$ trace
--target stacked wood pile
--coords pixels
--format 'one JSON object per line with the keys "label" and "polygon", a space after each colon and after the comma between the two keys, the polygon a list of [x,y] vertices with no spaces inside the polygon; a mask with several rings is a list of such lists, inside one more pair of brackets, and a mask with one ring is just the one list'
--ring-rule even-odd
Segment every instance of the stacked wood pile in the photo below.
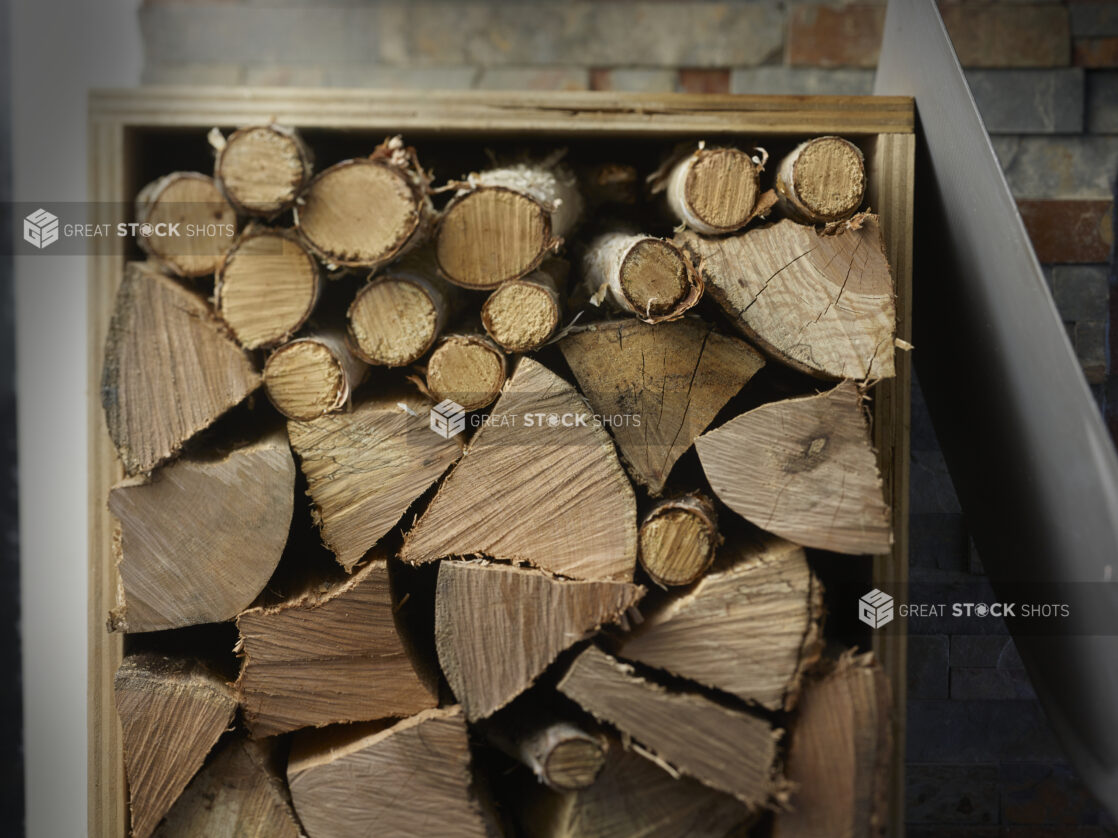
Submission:
{"label": "stacked wood pile", "polygon": [[127,475],[111,494],[120,590],[109,629],[128,633],[116,685],[134,838],[197,836],[592,836],[596,837],[869,836],[881,833],[890,740],[889,693],[879,666],[825,633],[821,563],[865,567],[863,556],[888,552],[892,537],[865,405],[872,384],[893,374],[895,301],[876,216],[861,210],[866,176],[859,147],[833,136],[791,145],[769,190],[765,150],[693,144],[661,155],[645,187],[630,161],[571,159],[540,149],[437,188],[419,153],[394,136],[365,156],[314,169],[312,151],[295,130],[271,124],[212,134],[214,173],[172,172],[144,189],[136,205],[143,221],[222,219],[204,237],[143,239],[147,259],[127,265],[105,349],[102,395],[107,426]]}

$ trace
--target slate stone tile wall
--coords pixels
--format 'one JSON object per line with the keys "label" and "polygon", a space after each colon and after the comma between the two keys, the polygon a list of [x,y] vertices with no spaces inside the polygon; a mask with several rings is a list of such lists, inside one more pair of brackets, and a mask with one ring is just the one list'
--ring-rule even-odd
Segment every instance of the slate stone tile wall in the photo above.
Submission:
{"label": "slate stone tile wall", "polygon": [[[147,0],[140,13],[146,52],[145,83],[362,87],[396,89],[495,89],[667,91],[803,94],[869,94],[885,16],[883,2],[811,2],[807,0],[570,0],[389,0],[363,3],[355,0]],[[959,0],[940,4],[944,18],[1053,293],[1053,297],[1094,395],[1118,437],[1118,377],[1110,373],[1118,332],[1109,326],[1118,314],[1118,287],[1113,266],[1115,178],[1118,171],[1118,3],[1086,0]],[[935,619],[912,620],[909,659],[907,819],[911,838],[1094,838],[1117,833],[1072,772],[1054,741],[1004,624],[996,623],[982,636],[952,636]],[[912,578],[918,584],[983,585],[984,577],[917,386],[914,390],[911,544]]]}

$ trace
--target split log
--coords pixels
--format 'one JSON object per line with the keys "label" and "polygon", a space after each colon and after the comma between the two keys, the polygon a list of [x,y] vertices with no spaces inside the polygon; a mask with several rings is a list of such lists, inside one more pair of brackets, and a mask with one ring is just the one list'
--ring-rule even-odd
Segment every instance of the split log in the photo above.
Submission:
{"label": "split log", "polygon": [[824,232],[786,220],[736,236],[710,240],[685,231],[676,237],[701,263],[709,294],[722,307],[738,329],[776,359],[796,369],[821,378],[879,379],[894,376],[895,302],[893,280],[884,254],[877,217],[865,214]]}
{"label": "split log", "polygon": [[753,819],[748,809],[732,797],[715,791],[687,777],[675,777],[648,759],[614,741],[610,744],[603,769],[594,783],[585,789],[564,794],[537,793],[522,816],[525,833],[540,838],[714,838],[744,835],[744,825]]}
{"label": "split log", "polygon": [[308,489],[323,539],[347,572],[397,524],[409,507],[462,455],[461,440],[445,438],[427,428],[430,401],[414,392],[385,393],[360,401],[347,413],[329,414],[308,422],[290,421],[287,433],[308,482]]}
{"label": "split log", "polygon": [[443,336],[427,361],[426,387],[436,401],[441,402],[449,399],[468,412],[490,405],[498,396],[506,381],[507,365],[504,353],[493,341],[483,335],[474,333],[459,333]]}
{"label": "split log", "polygon": [[224,199],[213,178],[196,172],[174,172],[149,183],[138,193],[135,203],[136,222],[140,225],[136,241],[141,249],[179,276],[195,277],[213,274],[233,243],[236,232],[236,215],[232,206]]}
{"label": "split log", "polygon": [[726,692],[774,711],[792,709],[805,671],[817,660],[821,652],[822,586],[807,563],[803,548],[767,535],[756,539],[738,539],[725,547],[717,564],[692,590],[645,617],[645,621],[624,639],[619,655]]}
{"label": "split log", "polygon": [[594,783],[606,761],[608,745],[605,736],[586,730],[581,726],[557,717],[536,705],[523,712],[510,711],[483,727],[483,733],[491,743],[529,769],[539,782],[556,791],[563,792],[587,788]]}
{"label": "split log", "polygon": [[282,556],[293,516],[295,465],[289,447],[277,432],[256,443],[235,449],[219,459],[183,459],[156,472],[148,483],[132,478],[111,489],[108,507],[119,523],[119,538],[114,541],[119,576],[118,603],[110,618],[111,628],[131,632],[153,631],[229,620],[252,603],[267,584]]}
{"label": "split log", "polygon": [[321,732],[297,735],[288,765],[288,779],[296,810],[307,832],[317,838],[348,838],[354,835],[374,835],[398,838],[489,838],[485,815],[472,787],[467,728],[459,707],[429,710],[374,733],[344,730],[332,738]]}
{"label": "split log", "polygon": [[397,610],[403,604],[392,590],[387,560],[376,557],[356,574],[323,594],[314,591],[279,606],[246,610],[237,619],[243,662],[237,686],[246,722],[254,737],[269,736],[304,727],[405,716],[436,706],[435,683],[419,674],[425,667],[412,662],[411,650],[402,640],[396,626]]}
{"label": "split log", "polygon": [[240,736],[228,740],[194,778],[171,809],[155,833],[155,838],[301,838],[302,832],[293,812],[286,786],[275,765],[273,741],[258,742]]}
{"label": "split log", "polygon": [[530,352],[543,346],[558,329],[562,313],[562,294],[569,268],[566,262],[552,259],[540,269],[520,279],[505,282],[488,297],[481,309],[481,319],[487,334],[506,351],[512,353]]}
{"label": "split log", "polygon": [[491,290],[507,280],[520,278],[537,268],[546,256],[557,248],[579,219],[583,207],[575,176],[552,161],[534,165],[523,164],[470,175],[464,188],[458,192],[445,209],[435,233],[435,251],[441,273],[450,281],[470,289]]}
{"label": "split log", "polygon": [[419,565],[448,556],[479,554],[531,565],[573,578],[631,582],[636,559],[636,500],[606,432],[596,424],[573,387],[532,359],[524,356],[493,410],[491,421],[481,427],[471,441],[469,451],[445,481],[423,515],[405,538],[400,558]]}
{"label": "split log", "polygon": [[387,269],[383,275],[375,276],[357,294],[347,313],[351,343],[356,354],[369,364],[397,367],[413,363],[426,354],[444,328],[456,305],[456,289],[439,276],[432,256],[427,252],[410,255]]}
{"label": "split log", "polygon": [[491,715],[529,687],[563,650],[597,632],[604,624],[616,621],[645,594],[643,587],[621,582],[564,581],[540,572],[499,565],[444,561],[439,570],[436,598],[435,636],[440,665],[470,722]]}
{"label": "split log", "polygon": [[765,363],[761,355],[739,339],[714,333],[709,325],[692,318],[653,327],[631,319],[599,323],[573,333],[560,342],[560,348],[594,411],[604,417],[620,417],[609,426],[632,476],[657,496],[662,490],[674,464],[725,405]]}
{"label": "split log", "polygon": [[289,342],[273,350],[265,364],[263,376],[267,395],[277,410],[289,419],[308,421],[325,414],[337,412],[349,404],[353,389],[359,384],[367,369],[364,363],[351,353],[341,332],[324,330]]}
{"label": "split log", "polygon": [[591,241],[584,256],[584,282],[595,306],[605,300],[649,324],[677,319],[697,304],[703,293],[702,282],[689,257],[671,242],[650,236],[613,232],[598,237]]}
{"label": "split log", "polygon": [[701,146],[673,163],[663,183],[654,185],[653,192],[661,188],[665,191],[668,206],[675,217],[689,228],[704,235],[719,235],[733,232],[743,227],[756,216],[765,214],[776,203],[776,196],[771,193],[761,194],[759,180],[768,156],[764,149],[754,149],[754,156],[735,148],[709,148]]}
{"label": "split log", "polygon": [[889,551],[892,540],[889,509],[884,500],[882,483],[858,389],[852,382],[845,382],[825,393],[763,405],[734,419],[695,441],[699,458],[713,491],[723,503],[762,529],[805,546],[851,554],[882,554]]}
{"label": "split log", "polygon": [[807,224],[831,223],[847,218],[857,211],[861,204],[866,186],[866,175],[863,155],[856,145],[837,136],[824,136],[801,143],[781,161],[777,171],[776,188],[781,210],[794,220]]}
{"label": "split log", "polygon": [[420,167],[413,149],[405,148],[399,136],[385,141],[367,158],[344,160],[315,175],[295,211],[296,226],[312,250],[330,267],[376,268],[403,255],[420,243],[426,234],[433,218],[429,195],[429,178]]}
{"label": "split log", "polygon": [[115,702],[122,729],[122,743],[131,817],[131,835],[135,838],[148,838],[202,764],[207,754],[233,720],[236,704],[234,693],[224,681],[199,663],[152,654],[126,656],[114,677]]}
{"label": "split log", "polygon": [[715,789],[731,795],[753,810],[766,806],[786,795],[783,781],[776,775],[776,743],[782,733],[760,717],[725,707],[697,694],[670,691],[633,673],[633,668],[591,646],[575,660],[557,688],[602,722],[608,722],[675,769]]}
{"label": "split log", "polygon": [[639,533],[639,561],[652,580],[663,587],[689,585],[704,574],[714,560],[715,552],[722,539],[718,532],[716,512],[712,502],[700,493],[695,492],[657,503],[644,518]]}
{"label": "split log", "polygon": [[226,199],[242,213],[271,217],[292,206],[304,189],[312,174],[312,155],[296,130],[287,126],[272,124],[240,128],[225,139],[216,128],[211,132],[209,138],[216,151],[215,179]]}
{"label": "split log", "polygon": [[884,834],[887,815],[891,746],[891,699],[888,680],[870,652],[859,656],[849,653],[843,655],[828,674],[806,686],[798,714],[793,723],[787,766],[789,779],[796,784],[788,809],[775,815],[773,838],[875,838]]}
{"label": "split log", "polygon": [[107,336],[100,394],[108,430],[128,474],[146,472],[178,453],[184,442],[240,402],[261,383],[248,355],[228,335],[203,298],[145,264],[131,263],[126,268]]}
{"label": "split log", "polygon": [[319,298],[321,279],[317,261],[291,230],[252,227],[242,233],[217,270],[214,292],[217,313],[228,326],[241,345],[249,349],[272,346],[287,340],[300,329],[310,316]]}

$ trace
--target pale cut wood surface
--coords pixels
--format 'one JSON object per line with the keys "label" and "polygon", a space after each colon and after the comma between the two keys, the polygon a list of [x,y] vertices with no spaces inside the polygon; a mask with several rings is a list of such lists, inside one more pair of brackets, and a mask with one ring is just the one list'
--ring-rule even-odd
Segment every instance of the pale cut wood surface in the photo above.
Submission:
{"label": "pale cut wood surface", "polygon": [[237,686],[246,722],[255,737],[267,736],[309,726],[406,716],[437,705],[433,684],[421,677],[397,628],[396,613],[404,604],[393,595],[386,559],[375,559],[349,579],[323,593],[312,592],[274,607],[249,609],[236,618],[243,661]]}
{"label": "pale cut wood surface", "polygon": [[821,378],[873,380],[894,376],[895,303],[893,278],[883,250],[877,215],[860,215],[825,233],[787,219],[734,236],[710,240],[686,230],[675,239],[700,259],[708,293],[725,311],[738,329],[773,357],[794,368]]}
{"label": "pale cut wood surface", "polygon": [[305,187],[312,173],[312,156],[296,130],[286,126],[271,123],[238,129],[227,138],[211,135],[211,144],[216,145],[215,179],[226,199],[243,213],[271,216],[291,206]]}
{"label": "pale cut wood surface", "polygon": [[148,838],[202,764],[208,752],[231,723],[236,707],[236,697],[224,680],[196,662],[150,654],[126,657],[115,675],[115,702],[123,732],[123,751],[130,795],[131,835],[135,838]]}
{"label": "pale cut wood surface", "polygon": [[276,770],[272,741],[259,742],[238,736],[227,740],[194,778],[173,806],[154,834],[156,838],[301,838],[303,832],[294,816],[286,786]]}
{"label": "pale cut wood surface", "polygon": [[520,279],[505,282],[490,294],[481,308],[481,319],[487,334],[507,352],[528,352],[543,346],[559,326],[563,310],[562,295],[570,265],[563,260],[553,260],[544,264],[542,268]]}
{"label": "pale cut wood surface", "polygon": [[[490,415],[511,417],[508,424],[493,422],[481,428],[471,441],[467,453],[444,482],[431,504],[406,536],[400,557],[417,565],[444,557],[477,554],[528,564],[572,578],[630,582],[636,562],[637,533],[635,497],[606,432],[591,421],[575,428],[574,417],[591,414],[572,386],[535,361],[523,356]],[[571,427],[549,424],[548,417],[571,417]],[[527,413],[536,417],[529,426]]]}
{"label": "pale cut wood surface", "polygon": [[[137,245],[172,272],[182,277],[198,277],[214,273],[224,255],[233,244],[237,219],[235,211],[222,195],[212,177],[195,172],[175,172],[159,178],[141,189],[136,198],[136,222],[151,224],[150,235],[135,235]],[[189,225],[203,231],[196,235],[186,235]]]}
{"label": "pale cut wood surface", "polygon": [[131,478],[111,490],[108,506],[119,523],[118,562],[121,600],[112,611],[112,628],[130,632],[153,631],[229,620],[250,605],[267,584],[282,556],[292,519],[294,503],[295,464],[283,433],[276,433],[214,459],[183,459],[156,471],[147,483]]}
{"label": "pale cut wood surface", "polygon": [[654,327],[629,319],[596,324],[563,339],[559,345],[584,394],[596,412],[604,416],[631,414],[639,417],[639,424],[615,422],[610,429],[632,476],[656,495],[662,491],[674,464],[723,407],[765,363],[761,355],[739,339],[718,334],[702,321],[687,319]]}
{"label": "pale cut wood surface", "polygon": [[328,741],[319,733],[304,733],[297,736],[288,765],[288,778],[296,810],[308,833],[316,838],[350,838],[355,835],[401,838],[491,838],[472,786],[467,728],[459,707],[429,710],[368,736],[357,731],[348,740]]}
{"label": "pale cut wood surface", "polygon": [[847,140],[833,136],[813,138],[800,144],[780,162],[776,176],[776,191],[779,197],[781,209],[790,217],[805,224],[829,223],[851,216],[861,205],[866,186],[864,158],[861,150]]}
{"label": "pale cut wood surface", "polygon": [[817,660],[822,649],[823,589],[807,563],[803,549],[789,542],[769,536],[736,539],[723,547],[715,567],[686,593],[653,612],[622,641],[619,655],[723,691],[775,711],[791,709],[797,697],[804,672]]}
{"label": "pale cut wood surface", "polygon": [[556,579],[542,572],[502,565],[446,560],[440,566],[436,593],[435,636],[440,664],[469,721],[487,717],[527,689],[564,649],[596,633],[603,625],[618,621],[645,594],[642,587],[622,582],[573,581]]}
{"label": "pale cut wood surface", "polygon": [[714,559],[715,552],[722,540],[718,530],[716,512],[710,499],[698,492],[658,502],[645,516],[639,532],[639,560],[646,573],[658,584],[664,587],[690,584],[705,572]]}
{"label": "pale cut wood surface", "polygon": [[351,352],[344,335],[340,330],[321,329],[291,341],[275,349],[266,362],[263,374],[266,391],[270,401],[286,417],[293,420],[310,421],[322,415],[339,411],[349,405],[352,393],[362,380],[367,370],[366,365]]}
{"label": "pale cut wood surface", "polygon": [[849,380],[824,393],[766,404],[740,416],[695,441],[700,461],[715,494],[730,508],[761,528],[802,545],[849,554],[875,554],[888,552],[892,542],[889,508],[884,499],[881,478],[858,388]]}
{"label": "pale cut wood surface", "polygon": [[781,732],[772,728],[763,718],[722,706],[698,694],[672,691],[634,674],[632,667],[591,646],[577,657],[557,688],[601,721],[608,722],[674,768],[715,789],[732,795],[753,810],[767,805],[787,794],[775,766],[776,744]]}
{"label": "pale cut wood surface", "polygon": [[325,415],[309,422],[288,422],[288,435],[308,484],[308,490],[325,544],[333,550],[341,566],[348,571],[398,523],[408,508],[462,455],[460,438],[445,439],[428,428],[430,400],[411,390],[364,397],[349,412]]}
{"label": "pale cut wood surface", "polygon": [[260,384],[260,378],[248,355],[234,342],[202,297],[144,263],[129,264],[120,287],[103,351],[104,362],[99,389],[109,432],[128,473],[146,472],[178,453],[183,443],[241,401]]}
{"label": "pale cut wood surface", "polygon": [[666,194],[668,205],[678,220],[694,230],[705,235],[717,235],[732,232],[744,226],[755,214],[760,192],[759,179],[761,164],[755,164],[750,155],[736,148],[700,148],[676,163],[667,179]]}
{"label": "pale cut wood surface", "polygon": [[427,362],[426,387],[438,403],[449,399],[467,411],[479,409],[492,403],[499,395],[507,377],[507,362],[501,347],[484,335],[468,332],[445,335],[440,339]]}
{"label": "pale cut wood surface", "polygon": [[875,838],[882,835],[886,826],[891,744],[891,713],[889,681],[870,653],[856,656],[849,652],[843,655],[828,674],[806,686],[798,715],[793,722],[787,761],[788,778],[796,785],[786,810],[777,812],[774,823],[773,838]]}

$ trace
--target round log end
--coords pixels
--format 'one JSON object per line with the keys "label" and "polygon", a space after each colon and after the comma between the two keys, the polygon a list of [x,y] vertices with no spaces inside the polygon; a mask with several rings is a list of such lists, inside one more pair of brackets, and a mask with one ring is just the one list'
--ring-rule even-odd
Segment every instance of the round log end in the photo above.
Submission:
{"label": "round log end", "polygon": [[716,148],[697,152],[688,172],[685,187],[686,200],[692,212],[700,222],[717,232],[731,232],[744,226],[751,218],[759,193],[758,169],[749,155],[741,150],[730,148]]}
{"label": "round log end", "polygon": [[488,334],[507,352],[526,352],[539,348],[549,339],[559,324],[559,311],[552,293],[546,288],[538,284],[522,281],[513,281],[504,284],[491,294],[484,304],[481,313],[483,324]]}
{"label": "round log end", "polygon": [[269,125],[251,127],[238,130],[229,137],[217,161],[216,174],[229,201],[248,214],[271,215],[290,207],[305,186],[310,170],[310,163],[300,142],[294,134]]}
{"label": "round log end", "polygon": [[548,754],[543,767],[548,784],[557,790],[566,791],[574,791],[586,788],[592,785],[605,763],[605,752],[600,742],[595,737],[578,737],[564,740],[555,746]]}
{"label": "round log end", "polygon": [[714,523],[698,504],[669,502],[652,511],[642,524],[639,535],[639,559],[645,570],[654,581],[666,587],[688,585],[700,577],[711,566],[719,539]]}
{"label": "round log end", "polygon": [[340,360],[328,346],[313,339],[301,339],[281,346],[270,355],[264,368],[264,382],[269,399],[280,412],[290,419],[307,421],[342,408],[349,394],[345,371]]}
{"label": "round log end", "polygon": [[648,238],[637,242],[628,252],[621,263],[619,280],[622,292],[634,311],[640,316],[646,318],[669,315],[689,297],[693,286],[692,268],[689,260],[674,244],[658,239]]}
{"label": "round log end", "polygon": [[475,335],[451,335],[443,339],[433,352],[428,362],[426,379],[427,387],[436,401],[451,400],[466,410],[475,410],[483,407],[495,400],[505,382],[506,372],[505,358],[498,348],[485,338]]}
{"label": "round log end", "polygon": [[816,221],[837,221],[854,213],[861,205],[866,184],[863,156],[859,149],[847,140],[837,137],[822,137],[808,142],[800,151],[793,166],[792,183],[796,197]]}
{"label": "round log end", "polygon": [[437,336],[439,319],[436,303],[420,285],[405,278],[387,277],[368,284],[359,291],[348,311],[349,333],[356,351],[368,363],[392,367],[409,364],[419,359],[431,346]]}
{"label": "round log end", "polygon": [[[165,176],[150,193],[146,187],[146,204],[140,220],[143,226],[138,241],[141,246],[180,276],[195,277],[213,274],[234,241],[237,214],[220,192],[213,178],[202,174],[184,172]],[[185,235],[187,227],[200,231],[202,235]],[[177,231],[170,235],[160,235],[159,230]],[[150,236],[143,233],[145,229],[151,230]]]}

